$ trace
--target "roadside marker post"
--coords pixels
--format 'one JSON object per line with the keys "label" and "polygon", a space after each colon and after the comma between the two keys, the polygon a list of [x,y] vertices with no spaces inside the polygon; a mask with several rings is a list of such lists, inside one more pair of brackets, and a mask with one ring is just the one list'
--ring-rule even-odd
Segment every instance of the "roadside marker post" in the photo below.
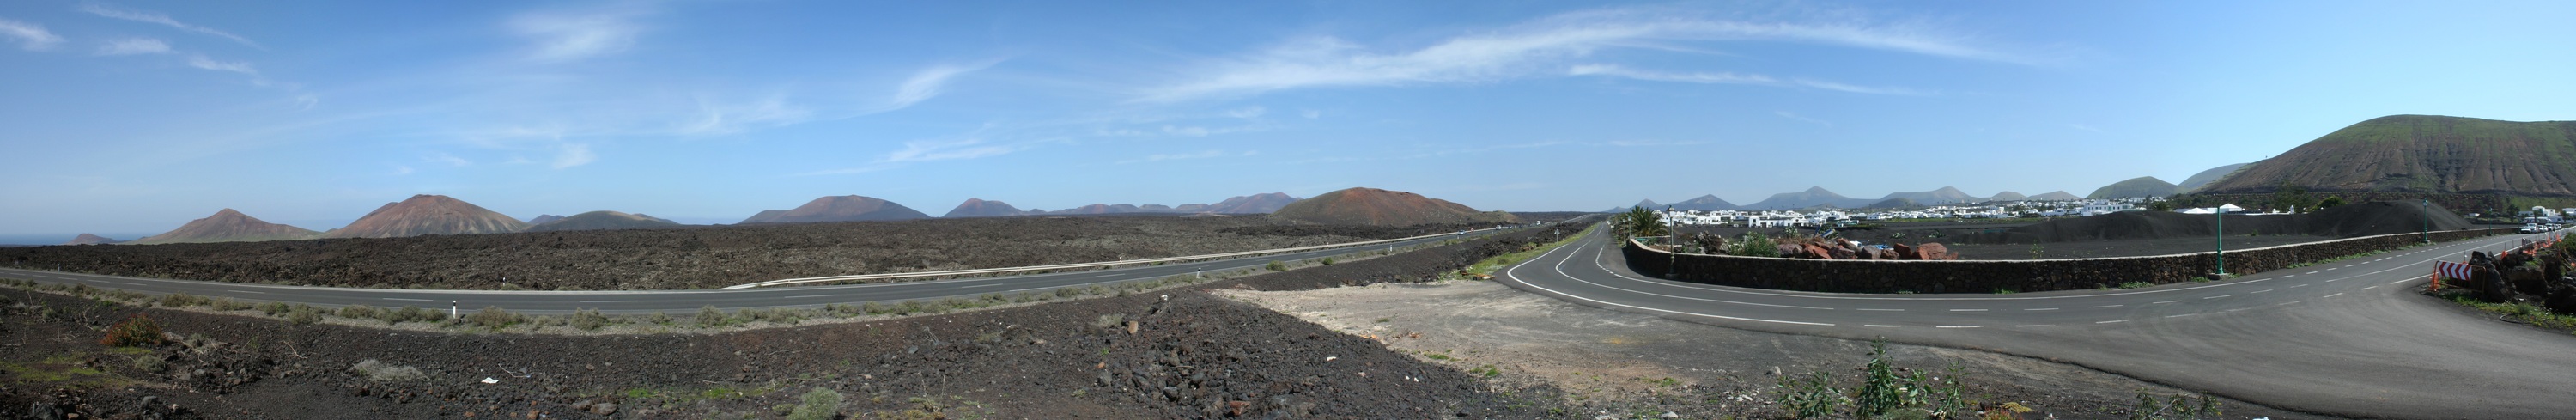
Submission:
{"label": "roadside marker post", "polygon": [[451,319],[454,319],[458,317],[458,312],[459,302],[452,299],[451,304]]}

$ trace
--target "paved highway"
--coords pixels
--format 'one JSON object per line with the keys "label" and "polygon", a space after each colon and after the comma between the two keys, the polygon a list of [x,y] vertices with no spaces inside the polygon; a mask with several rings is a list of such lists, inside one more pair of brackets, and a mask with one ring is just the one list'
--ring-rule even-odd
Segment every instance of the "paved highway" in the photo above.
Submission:
{"label": "paved highway", "polygon": [[2506,323],[2419,294],[2436,259],[2463,261],[2468,250],[2500,250],[2531,236],[2514,235],[2416,247],[2351,260],[2261,273],[2226,281],[2129,289],[2007,294],[1933,294],[1899,295],[1812,293],[1715,286],[1654,279],[1628,270],[1613,241],[1596,234],[1505,270],[1507,285],[1585,305],[1734,328],[1986,350],[2070,363],[2150,381],[2293,410],[2352,417],[2445,418],[2567,418],[2576,414],[2576,336]]}
{"label": "paved highway", "polygon": [[[238,301],[303,303],[331,307],[361,304],[379,307],[416,306],[445,309],[453,302],[468,311],[491,305],[529,314],[559,314],[581,309],[596,309],[610,314],[691,313],[708,304],[726,310],[753,308],[813,308],[825,305],[941,299],[951,297],[971,298],[993,293],[1051,292],[1055,289],[1158,279],[1172,276],[1261,268],[1270,261],[1291,261],[1435,243],[1460,236],[1441,236],[1387,244],[1130,268],[944,280],[825,286],[779,287],[736,290],[613,291],[513,291],[373,289],[295,286],[142,278],[20,269],[0,269],[0,277],[126,290],[157,295],[178,292],[207,297],[228,297]],[[1495,229],[1466,234],[1471,237],[1493,234]]]}

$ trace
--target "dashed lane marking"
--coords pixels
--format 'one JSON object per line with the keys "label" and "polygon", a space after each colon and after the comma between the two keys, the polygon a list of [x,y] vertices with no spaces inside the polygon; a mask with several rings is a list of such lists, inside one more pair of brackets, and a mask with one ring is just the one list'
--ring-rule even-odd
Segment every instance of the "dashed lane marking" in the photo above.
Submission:
{"label": "dashed lane marking", "polygon": [[2053,326],[2050,324],[2035,324],[2031,325],[2015,325],[2014,327],[2020,328],[2033,327],[2044,327]]}
{"label": "dashed lane marking", "polygon": [[2233,295],[2231,295],[2219,295],[2217,296],[2204,297],[2203,300],[2229,297]]}
{"label": "dashed lane marking", "polygon": [[1868,308],[1860,308],[1857,310],[1864,311],[1905,311],[1902,309],[1890,309]]}
{"label": "dashed lane marking", "polygon": [[2375,287],[2380,287],[2380,285],[2375,285],[2371,286],[2365,287],[2361,290],[2369,290],[2377,288]]}
{"label": "dashed lane marking", "polygon": [[2176,303],[2181,301],[2179,300],[2171,300],[2167,301],[2161,301],[2149,303],[2151,304],[2155,304]]}
{"label": "dashed lane marking", "polygon": [[2252,293],[2263,293],[2273,291],[2276,289],[2266,289],[2261,291],[2251,292]]}
{"label": "dashed lane marking", "polygon": [[2099,321],[2095,324],[2102,324],[2117,323],[2126,322],[2126,320],[2111,320],[2107,321]]}
{"label": "dashed lane marking", "polygon": [[2189,316],[2195,315],[2197,314],[2180,314],[2176,315],[2170,315],[2164,317],[2166,318],[2173,318]]}
{"label": "dashed lane marking", "polygon": [[2298,284],[2290,287],[2294,288],[2301,287],[2305,287],[2309,285],[2310,284]]}
{"label": "dashed lane marking", "polygon": [[427,302],[433,300],[427,299],[421,299],[399,298],[381,298],[386,300],[407,301],[418,301]]}
{"label": "dashed lane marking", "polygon": [[1980,326],[1971,325],[1965,326],[1952,326],[1945,325],[1941,326],[1935,326],[1938,328],[1980,328]]}
{"label": "dashed lane marking", "polygon": [[2057,310],[2060,308],[2029,308],[2023,310],[2027,311],[2044,311]]}
{"label": "dashed lane marking", "polygon": [[2125,305],[2115,304],[2111,305],[2091,306],[2087,308],[2104,308],[2121,307]]}
{"label": "dashed lane marking", "polygon": [[579,301],[576,303],[632,303],[638,301],[632,300],[585,300]]}
{"label": "dashed lane marking", "polygon": [[2328,298],[2339,296],[2345,294],[2345,293],[2338,292],[2330,295],[2323,296],[2323,297]]}
{"label": "dashed lane marking", "polygon": [[816,295],[794,296],[785,297],[785,299],[815,298],[818,297],[830,297],[837,296],[837,294],[826,294],[822,295]]}
{"label": "dashed lane marking", "polygon": [[1948,311],[1959,312],[1977,312],[1988,311],[1988,309],[1951,309]]}
{"label": "dashed lane marking", "polygon": [[1895,328],[1900,326],[1894,325],[1886,325],[1868,324],[1864,324],[1865,327]]}

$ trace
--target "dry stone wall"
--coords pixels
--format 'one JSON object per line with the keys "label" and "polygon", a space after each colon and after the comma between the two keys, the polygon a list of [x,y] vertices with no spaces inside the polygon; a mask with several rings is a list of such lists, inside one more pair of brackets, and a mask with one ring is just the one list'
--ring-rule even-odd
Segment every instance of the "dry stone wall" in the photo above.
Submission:
{"label": "dry stone wall", "polygon": [[[1622,250],[1631,269],[1639,273],[1692,283],[1784,290],[1850,293],[1989,293],[2001,291],[2028,292],[2112,287],[2131,282],[2162,284],[2187,281],[2217,271],[2210,252],[2142,257],[1991,261],[1827,260],[1670,253],[1643,246],[1631,239]],[[2351,238],[2331,241],[2229,251],[2224,255],[2229,273],[2248,273],[2274,270],[2337,257],[2420,245],[2425,234],[2408,233]],[[2442,242],[2509,233],[2515,229],[2480,229],[2429,233],[2431,241]]]}

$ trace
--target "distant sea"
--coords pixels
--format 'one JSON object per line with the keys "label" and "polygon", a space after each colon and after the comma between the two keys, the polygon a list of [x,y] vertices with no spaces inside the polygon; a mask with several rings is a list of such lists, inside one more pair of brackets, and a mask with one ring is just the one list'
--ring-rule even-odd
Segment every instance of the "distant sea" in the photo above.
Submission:
{"label": "distant sea", "polygon": [[[0,234],[0,246],[25,245],[58,245],[68,242],[77,237],[78,233],[68,234]],[[152,235],[148,233],[122,233],[120,234],[99,234],[110,238],[122,241],[129,241]]]}

